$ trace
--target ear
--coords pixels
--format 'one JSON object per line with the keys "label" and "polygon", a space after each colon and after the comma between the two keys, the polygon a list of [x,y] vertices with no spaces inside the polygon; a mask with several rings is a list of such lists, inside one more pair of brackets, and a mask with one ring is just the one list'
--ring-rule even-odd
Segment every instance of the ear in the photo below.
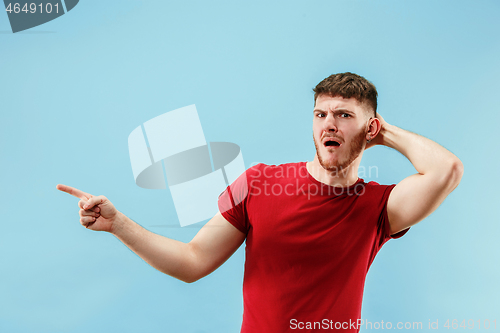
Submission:
{"label": "ear", "polygon": [[371,118],[368,120],[367,129],[366,140],[369,141],[375,138],[380,131],[381,129],[381,123],[379,119],[377,118]]}

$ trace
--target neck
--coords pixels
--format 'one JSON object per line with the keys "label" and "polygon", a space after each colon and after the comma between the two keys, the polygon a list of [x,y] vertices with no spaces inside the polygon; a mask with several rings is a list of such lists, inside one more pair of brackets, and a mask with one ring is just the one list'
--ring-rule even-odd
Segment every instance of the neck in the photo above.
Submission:
{"label": "neck", "polygon": [[330,186],[341,187],[346,187],[354,184],[358,179],[358,169],[361,159],[361,153],[348,167],[341,170],[331,171],[324,169],[321,165],[316,154],[312,162],[307,162],[306,166],[308,171],[310,175],[318,181],[325,184]]}

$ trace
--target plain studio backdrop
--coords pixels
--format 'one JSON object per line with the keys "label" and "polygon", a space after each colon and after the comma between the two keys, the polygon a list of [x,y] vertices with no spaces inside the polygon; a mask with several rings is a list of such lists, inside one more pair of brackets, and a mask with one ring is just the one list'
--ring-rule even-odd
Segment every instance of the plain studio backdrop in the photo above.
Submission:
{"label": "plain studio backdrop", "polygon": [[[88,231],[79,224],[77,199],[54,189],[59,182],[96,195],[105,195],[124,213],[151,231],[182,241],[189,241],[204,223],[180,228],[169,190],[146,190],[135,185],[128,154],[127,137],[134,128],[162,113],[195,103],[207,141],[234,142],[241,147],[246,168],[260,162],[271,164],[311,160],[315,153],[312,138],[313,86],[332,73],[351,71],[365,76],[378,87],[380,112],[388,122],[432,139],[459,156],[466,169],[461,184],[430,217],[411,229],[403,238],[389,241],[380,251],[367,276],[361,317],[370,322],[422,322],[425,331],[429,322],[439,321],[438,331],[448,332],[445,320],[475,321],[475,332],[483,331],[487,320],[500,327],[498,179],[498,141],[500,74],[500,3],[496,1],[246,1],[114,1],[82,0],[71,12],[38,27],[12,34],[6,12],[0,12],[0,209],[0,332],[238,332],[242,317],[243,246],[217,271],[193,284],[186,284],[154,270],[109,234]],[[364,154],[360,177],[386,184],[396,183],[416,171],[401,154],[385,147],[375,147]]]}

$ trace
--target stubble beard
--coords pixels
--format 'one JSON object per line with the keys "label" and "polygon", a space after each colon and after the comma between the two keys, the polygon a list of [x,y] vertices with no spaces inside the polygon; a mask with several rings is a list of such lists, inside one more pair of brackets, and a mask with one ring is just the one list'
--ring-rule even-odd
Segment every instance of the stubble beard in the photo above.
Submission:
{"label": "stubble beard", "polygon": [[325,170],[338,173],[339,172],[347,173],[348,169],[351,164],[359,155],[363,151],[364,147],[365,138],[368,130],[361,130],[359,134],[354,137],[351,142],[349,152],[345,158],[330,162],[323,159],[318,148],[319,148],[313,133],[313,138],[316,150],[316,154],[318,158],[320,164]]}

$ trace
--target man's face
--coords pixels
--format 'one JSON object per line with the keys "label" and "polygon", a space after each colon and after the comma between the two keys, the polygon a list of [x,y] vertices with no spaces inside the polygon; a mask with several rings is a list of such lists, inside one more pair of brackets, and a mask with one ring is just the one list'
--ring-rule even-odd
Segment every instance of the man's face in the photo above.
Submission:
{"label": "man's face", "polygon": [[320,95],[317,98],[314,110],[313,131],[313,136],[318,159],[323,168],[329,171],[336,172],[344,170],[358,157],[365,147],[368,129],[367,125],[369,119],[367,106],[358,102],[355,98],[346,99],[339,97],[332,97],[325,95]]}

